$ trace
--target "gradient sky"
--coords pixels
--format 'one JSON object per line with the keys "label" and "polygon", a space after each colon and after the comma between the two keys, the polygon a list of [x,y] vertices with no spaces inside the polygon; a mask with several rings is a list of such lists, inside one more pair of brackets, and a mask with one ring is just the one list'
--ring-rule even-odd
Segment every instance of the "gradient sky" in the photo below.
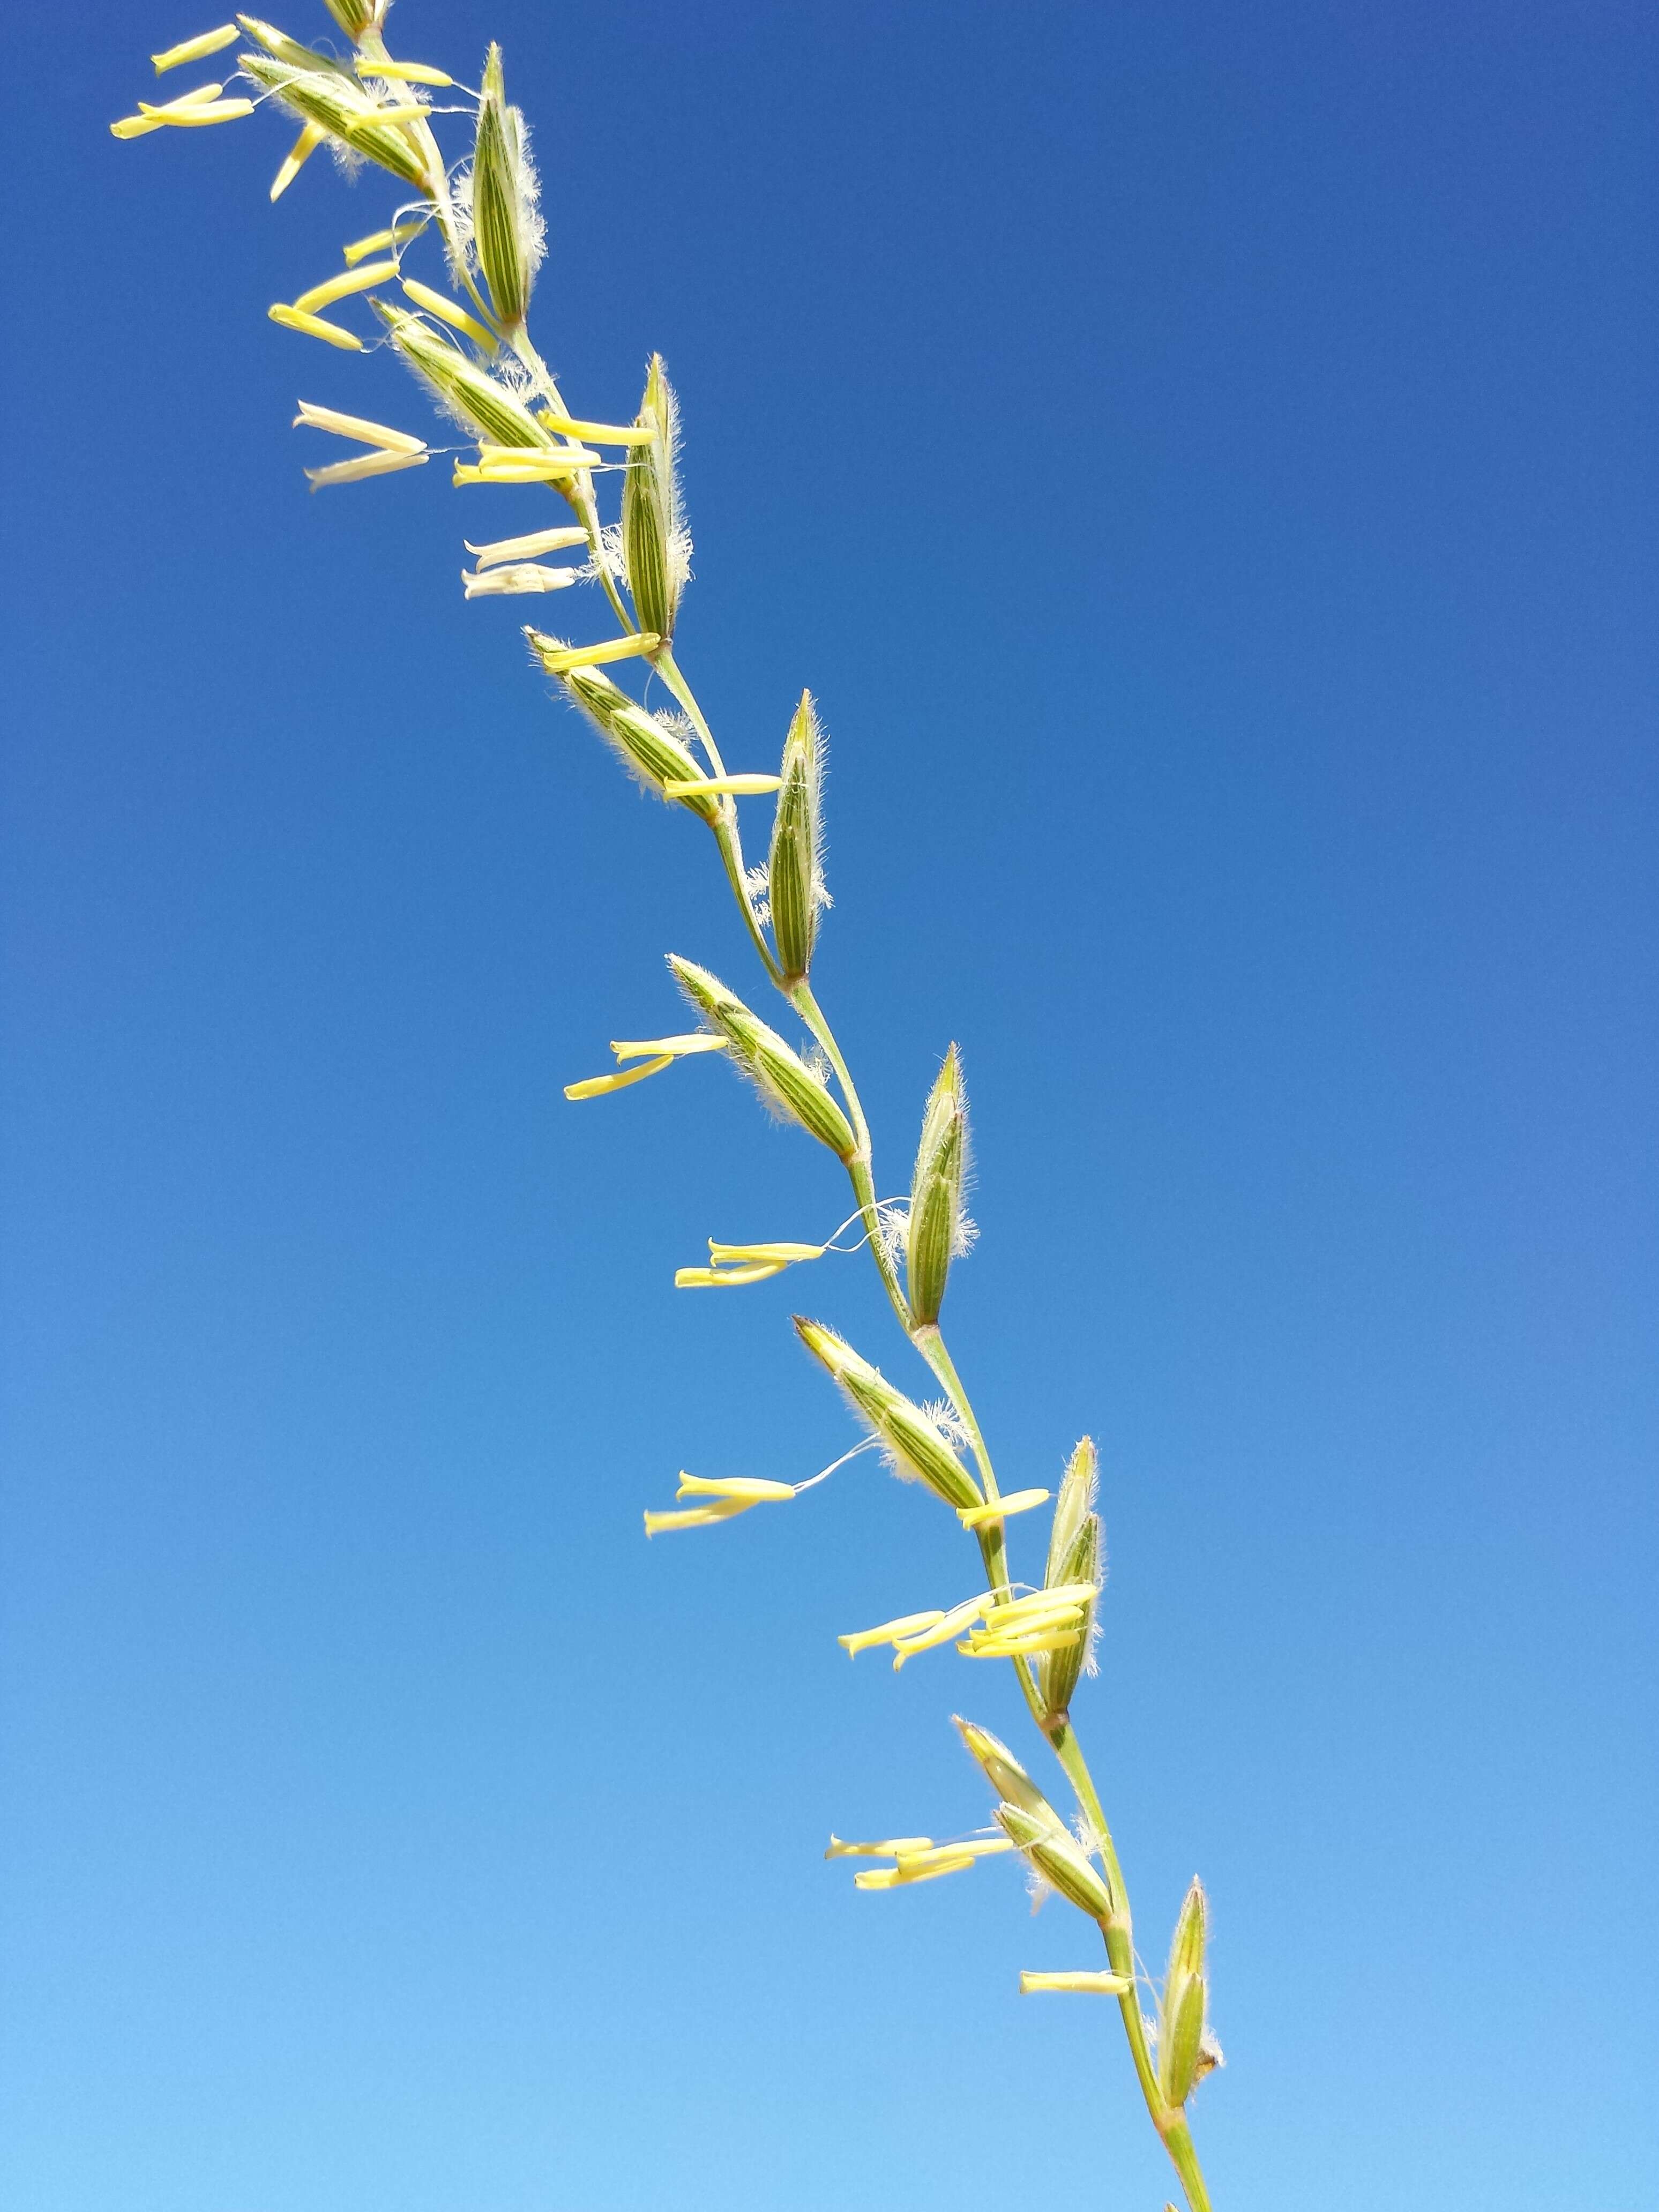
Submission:
{"label": "gradient sky", "polygon": [[[629,412],[659,346],[682,389],[697,575],[680,656],[727,738],[728,758],[769,767],[803,683],[833,735],[822,981],[901,1188],[927,1083],[960,1039],[976,1113],[979,1249],[953,1280],[947,1321],[1011,1484],[1050,1482],[1085,1427],[1099,1437],[1112,1564],[1100,1679],[1079,1702],[1155,1970],[1194,1869],[1213,1899],[1214,2015],[1230,2065],[1196,2100],[1218,2212],[1644,2212],[1652,2204],[1656,1372],[1655,98],[1659,36],[1635,0],[1571,5],[400,4],[399,49],[474,70],[487,35],[538,130],[552,248],[535,318],[580,411]],[[301,464],[324,458],[289,422],[296,396],[421,426],[421,403],[384,356],[356,362],[272,327],[267,307],[384,219],[391,192],[317,162],[275,211],[265,204],[283,134],[265,120],[118,146],[104,127],[143,94],[153,48],[202,27],[179,0],[33,9],[14,27],[3,902],[3,1595],[0,1686],[0,2198],[11,2212],[930,2212],[1061,2202],[1158,2212],[1167,2178],[1109,2008],[1019,1998],[1019,1968],[1092,1963],[1088,1929],[1061,1902],[1031,1921],[1016,1873],[994,1865],[885,1899],[819,1862],[843,1834],[969,1827],[988,1802],[946,1717],[963,1708],[1012,1734],[1012,1686],[948,1655],[849,1668],[836,1634],[975,1586],[963,1540],[867,1461],[788,1509],[646,1547],[680,1468],[804,1476],[853,1440],[825,1380],[793,1346],[792,1308],[824,1316],[910,1388],[922,1380],[856,1262],[728,1296],[676,1293],[708,1235],[822,1237],[846,1209],[837,1171],[713,1062],[582,1108],[560,1086],[679,1016],[659,959],[672,949],[757,988],[706,838],[642,801],[526,664],[513,601],[463,606],[459,539],[520,527],[531,495],[449,492],[437,468],[308,499]],[[532,603],[596,637],[597,607]]]}

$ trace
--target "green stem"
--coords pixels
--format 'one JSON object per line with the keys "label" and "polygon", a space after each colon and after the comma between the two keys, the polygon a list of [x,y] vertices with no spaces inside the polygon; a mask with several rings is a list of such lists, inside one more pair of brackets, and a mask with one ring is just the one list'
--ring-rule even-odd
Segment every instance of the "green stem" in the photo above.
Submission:
{"label": "green stem", "polygon": [[1184,2112],[1177,2112],[1170,2115],[1161,2130],[1166,2149],[1179,2177],[1192,2212],[1212,2212],[1210,2197]]}

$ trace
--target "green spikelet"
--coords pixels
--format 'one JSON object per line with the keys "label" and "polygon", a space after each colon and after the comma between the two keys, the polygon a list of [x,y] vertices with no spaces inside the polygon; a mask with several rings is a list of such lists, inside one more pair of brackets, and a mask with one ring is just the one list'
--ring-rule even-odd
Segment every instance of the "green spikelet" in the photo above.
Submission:
{"label": "green spikelet", "polygon": [[[568,696],[588,716],[641,785],[666,800],[665,783],[696,781],[701,773],[689,750],[597,667],[571,669],[558,678]],[[694,793],[672,803],[681,804],[713,826],[719,819],[718,800]]]}
{"label": "green spikelet", "polygon": [[769,862],[768,878],[773,933],[787,982],[802,981],[808,975],[815,942],[817,911],[823,897],[819,870],[820,801],[823,741],[810,692],[803,692],[785,743]]}
{"label": "green spikelet", "polygon": [[885,1445],[897,1472],[921,1481],[954,1508],[969,1507],[983,1502],[977,1486],[925,1413],[897,1390],[834,1332],[815,1322],[796,1315],[793,1323],[804,1343],[827,1369],[858,1413]]}
{"label": "green spikelet", "polygon": [[422,187],[427,180],[424,163],[413,145],[397,125],[375,122],[375,104],[349,79],[332,68],[297,68],[266,56],[246,54],[240,58],[244,73],[264,86],[301,119],[322,128],[351,152],[362,155],[409,184]]}
{"label": "green spikelet", "polygon": [[1160,2089],[1167,2104],[1177,2107],[1184,2105],[1200,2075],[1204,2052],[1207,1990],[1204,1969],[1207,1913],[1206,1894],[1196,1876],[1188,1888],[1176,1929],[1158,2014],[1158,2069]]}
{"label": "green spikelet", "polygon": [[938,1322],[952,1256],[963,1249],[964,1222],[963,1202],[969,1156],[967,1106],[957,1048],[951,1044],[930,1095],[914,1169],[906,1243],[908,1302],[916,1325],[927,1327]]}
{"label": "green spikelet", "polygon": [[375,301],[372,303],[387,327],[396,349],[443,402],[484,438],[500,445],[549,449],[551,441],[517,398],[436,332],[420,317]]}
{"label": "green spikelet", "polygon": [[677,471],[678,404],[659,356],[653,356],[636,423],[654,432],[651,443],[635,449],[625,478],[622,507],[623,550],[628,582],[642,628],[671,640],[682,586],[684,531]]}
{"label": "green spikelet", "polygon": [[1102,1875],[1064,1828],[1051,1826],[1041,1818],[1006,1802],[998,1806],[996,1816],[1000,1825],[1043,1879],[1080,1910],[1103,1923],[1113,1914],[1112,1895]]}
{"label": "green spikelet", "polygon": [[670,955],[668,965],[684,991],[708,1024],[729,1039],[736,1062],[750,1076],[766,1099],[830,1148],[845,1163],[857,1149],[854,1132],[823,1080],[775,1032],[714,975],[690,961]]}
{"label": "green spikelet", "polygon": [[[1092,1440],[1086,1437],[1079,1441],[1068,1463],[1055,1506],[1045,1574],[1045,1588],[1091,1584],[1098,1591],[1103,1571],[1103,1536],[1100,1519],[1091,1510],[1097,1478],[1097,1461]],[[1088,1605],[1079,1641],[1069,1648],[1040,1655],[1035,1670],[1048,1725],[1065,1718],[1088,1656],[1097,1600]]]}
{"label": "green spikelet", "polygon": [[374,26],[383,9],[376,4],[376,0],[325,0],[329,10],[343,31],[356,42]]}
{"label": "green spikelet", "polygon": [[520,111],[506,104],[501,47],[492,43],[486,56],[471,179],[475,247],[499,321],[509,332],[523,325],[529,306],[540,228],[535,210],[535,183],[525,150],[525,129]]}

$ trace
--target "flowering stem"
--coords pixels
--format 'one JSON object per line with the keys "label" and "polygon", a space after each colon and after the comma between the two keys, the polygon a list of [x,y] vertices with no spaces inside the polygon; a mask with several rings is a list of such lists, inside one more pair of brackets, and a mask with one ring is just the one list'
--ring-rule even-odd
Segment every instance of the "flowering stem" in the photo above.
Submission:
{"label": "flowering stem", "polygon": [[[1124,1875],[1097,1790],[1068,1716],[1050,1721],[1029,1660],[1021,1656],[1012,1662],[1032,1717],[1054,1751],[1096,1836],[1115,1910],[1102,1928],[1110,1966],[1132,1984],[1119,2002],[1133,2063],[1152,2119],[1171,2158],[1193,2212],[1211,2212],[1209,2197],[1183,2110],[1166,2106],[1158,2083],[1139,2002],[1130,1909]],[[870,1131],[852,1078],[831,1029],[804,979],[785,993],[829,1058],[842,1091],[859,1147],[848,1168],[865,1219],[872,1255],[899,1319],[918,1352],[943,1385],[965,1429],[988,1501],[1000,1496],[992,1460],[975,1413],[937,1324],[915,1324],[876,1217]],[[1004,1524],[994,1521],[976,1532],[988,1584],[1001,1594],[1010,1590]]]}
{"label": "flowering stem", "polygon": [[[403,135],[375,155],[401,179],[423,191],[422,222],[435,221],[447,259],[453,291],[470,298],[477,319],[462,322],[477,341],[481,362],[464,363],[475,400],[480,381],[494,384],[500,410],[487,399],[468,416],[491,437],[505,436],[510,447],[531,434],[520,408],[526,392],[570,423],[556,381],[531,340],[524,320],[533,268],[487,223],[475,229],[454,190],[425,104],[395,95],[389,109],[377,94],[370,105],[393,119],[385,127]],[[853,1146],[845,1160],[874,1265],[904,1334],[943,1388],[954,1418],[946,1426],[971,1451],[985,1504],[996,1512],[1004,1504],[985,1437],[935,1319],[918,1320],[906,1291],[911,1286],[927,1314],[937,1313],[937,1299],[916,1273],[922,1244],[910,1247],[902,1282],[894,1239],[885,1235],[873,1174],[872,1133],[845,1058],[805,975],[811,945],[789,945],[787,929],[769,944],[745,877],[738,807],[732,793],[721,792],[709,818],[726,876],[751,942],[771,981],[817,1041],[839,1085]],[[1127,1887],[1100,1798],[1066,1711],[1051,1711],[1043,1673],[1015,1636],[1012,1665],[1031,1716],[1070,1781],[1088,1830],[1087,1844],[1103,1869],[1108,1897],[1098,1920],[1110,1966],[1126,1986],[1119,2002],[1133,2063],[1149,2112],[1193,2212],[1210,2212],[1210,2201],[1183,2106],[1166,2101],[1140,2002]],[[639,614],[640,585],[631,568],[623,576],[607,555],[595,491],[596,454],[561,485],[561,492],[581,530],[549,533],[555,540],[586,537],[594,572],[624,637],[623,656],[641,645],[641,629],[664,633],[647,660],[688,716],[714,778],[725,775],[724,763],[696,698],[675,662],[668,639],[672,611],[648,621]],[[379,30],[389,0],[328,1],[341,23],[363,22],[356,41],[363,74],[395,82],[399,65],[391,62]],[[988,1586],[1001,1598],[1012,1596],[1005,1521],[995,1516],[975,1530]],[[313,145],[331,132],[308,127],[273,188],[280,191]],[[555,452],[580,456],[585,450],[571,430],[555,432],[542,422],[533,434],[555,439]],[[675,542],[671,500],[665,495],[659,521],[659,552]],[[395,213],[391,230],[376,236],[393,247],[392,268],[401,266],[401,240],[408,233]],[[112,127],[124,137],[159,127],[143,112]],[[653,1070],[649,1065],[604,1084],[574,1086],[574,1096],[626,1083]],[[349,344],[362,342],[325,323],[306,323],[313,333]],[[186,43],[191,53],[217,51],[234,31]],[[483,146],[482,127],[474,149],[472,218],[477,215],[477,181]],[[388,453],[416,446],[411,458],[426,459],[426,448],[392,432]],[[370,444],[383,435],[375,427],[335,416],[354,435],[367,430]],[[573,657],[575,662],[618,657],[609,643]],[[492,379],[499,351],[510,353],[519,368]],[[415,69],[414,82],[448,83],[451,78]],[[492,70],[499,94],[499,52],[486,70],[486,106]],[[313,481],[351,481],[337,471],[313,471]],[[158,67],[188,58],[181,48],[156,59]],[[270,44],[271,36],[244,18],[260,44]],[[349,123],[331,134],[349,149]],[[651,480],[643,475],[628,479],[635,493]],[[845,1139],[838,1119],[832,1130],[836,1151]],[[196,120],[227,119],[197,108]],[[533,185],[521,179],[510,189],[533,192]],[[699,1515],[664,1516],[682,1525]],[[240,101],[231,103],[226,114],[244,111]],[[926,1188],[926,1170],[916,1177],[916,1189]],[[660,362],[653,362],[652,379],[660,377]],[[272,309],[279,319],[295,310]],[[966,1470],[952,1462],[967,1486]],[[636,604],[631,612],[623,587]],[[519,200],[519,221],[528,204]]]}
{"label": "flowering stem", "polygon": [[[1115,1909],[1101,1924],[1109,1964],[1132,1984],[1119,2003],[1133,2064],[1151,2117],[1182,2183],[1191,2212],[1211,2212],[1210,2200],[1183,2110],[1164,2104],[1140,2006],[1127,1886],[1101,1800],[1068,1716],[1049,1718],[1029,1659],[1018,1656],[1012,1662],[1032,1718],[1055,1753],[1095,1835]],[[733,843],[721,847],[728,874],[769,974],[822,1048],[838,1081],[855,1139],[855,1151],[847,1164],[874,1263],[900,1323],[917,1352],[942,1384],[963,1425],[988,1501],[1000,1496],[992,1460],[975,1413],[937,1323],[915,1324],[881,1226],[872,1174],[872,1136],[854,1080],[836,1037],[806,979],[787,981],[758,929],[743,880],[733,805]],[[716,775],[724,773],[719,750],[690,687],[665,646],[652,660],[693,722]],[[1003,1595],[1011,1589],[1004,1523],[994,1521],[976,1532],[988,1586]]]}

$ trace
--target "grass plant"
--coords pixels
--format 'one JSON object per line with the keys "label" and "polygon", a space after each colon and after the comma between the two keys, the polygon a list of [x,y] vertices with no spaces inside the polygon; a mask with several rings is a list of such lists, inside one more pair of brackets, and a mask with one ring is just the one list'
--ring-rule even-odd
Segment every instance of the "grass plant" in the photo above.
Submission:
{"label": "grass plant", "polygon": [[[652,1039],[614,1041],[615,1069],[570,1084],[568,1097],[587,1102],[664,1073],[691,1054],[719,1053],[752,1083],[766,1109],[830,1150],[847,1170],[853,1212],[826,1243],[717,1243],[675,1279],[684,1290],[741,1289],[852,1248],[868,1252],[902,1334],[940,1395],[913,1399],[825,1322],[796,1316],[798,1337],[840,1389],[872,1449],[956,1518],[975,1562],[975,1593],[841,1638],[849,1654],[884,1647],[895,1666],[946,1644],[968,1662],[1007,1662],[1073,1802],[1063,1810],[1006,1745],[968,1719],[956,1723],[995,1801],[986,1829],[966,1836],[830,1841],[828,1857],[854,1861],[857,1888],[876,1893],[972,1871],[986,1857],[1018,1856],[1039,1893],[1054,1893],[1093,1928],[1101,1948],[1075,1972],[1023,1974],[1024,1992],[1103,1996],[1117,2007],[1138,2083],[1192,2212],[1211,2205],[1188,2122],[1193,2092],[1221,2057],[1209,2027],[1206,1893],[1194,1880],[1181,1911],[1161,1985],[1145,1972],[1135,1944],[1127,1882],[1071,1710],[1091,1659],[1103,1572],[1095,1447],[1086,1437],[1072,1451],[1056,1487],[1006,1493],[940,1322],[953,1267],[969,1249],[969,1117],[960,1054],[951,1046],[924,1106],[908,1199],[882,1199],[860,1092],[811,978],[824,909],[823,784],[826,739],[809,692],[793,709],[775,770],[731,772],[675,651],[691,554],[679,482],[678,404],[660,356],[650,361],[639,406],[627,422],[588,420],[570,410],[531,337],[529,315],[544,241],[527,127],[507,94],[501,50],[489,46],[477,87],[388,49],[386,0],[327,0],[333,26],[313,45],[246,15],[151,58],[161,76],[239,47],[228,76],[137,107],[111,127],[119,139],[228,124],[272,109],[297,132],[270,186],[276,199],[321,148],[347,168],[378,167],[398,187],[382,228],[344,247],[340,267],[269,311],[283,329],[343,353],[392,347],[454,429],[449,444],[301,400],[295,426],[339,441],[343,454],[306,471],[315,490],[447,460],[457,486],[533,485],[550,495],[546,528],[467,546],[465,596],[540,597],[589,586],[606,634],[586,644],[527,625],[531,656],[642,787],[706,829],[756,960],[799,1035],[793,1043],[709,969],[676,954],[668,962],[696,1026]],[[787,1504],[834,1467],[801,1480],[682,1477],[673,1504],[645,1515],[646,1535],[711,1530],[739,1514]],[[1011,1565],[1011,1531],[1024,1539],[1048,1510],[1041,1577],[1021,1581]],[[767,859],[745,860],[741,802],[770,799]],[[659,677],[676,707],[653,712],[624,686],[629,675]]]}

